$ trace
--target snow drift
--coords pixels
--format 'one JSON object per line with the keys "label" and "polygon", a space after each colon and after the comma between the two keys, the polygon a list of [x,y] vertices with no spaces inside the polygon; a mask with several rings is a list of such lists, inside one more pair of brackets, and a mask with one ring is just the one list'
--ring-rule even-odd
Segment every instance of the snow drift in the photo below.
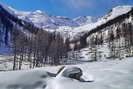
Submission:
{"label": "snow drift", "polygon": [[[133,67],[132,69],[133,62],[132,58],[128,58],[128,59],[120,61],[117,60],[113,61],[100,62],[88,63],[81,65],[66,66],[57,76],[51,74],[56,74],[57,72],[60,68],[60,66],[56,67],[52,67],[40,68],[31,70],[27,70],[10,72],[1,72],[0,75],[0,89],[133,89]],[[73,68],[73,67],[77,67],[82,69],[83,70],[83,74],[81,77],[87,81],[88,80],[94,81],[92,82],[84,82],[74,79],[68,77],[64,77],[63,74],[66,69]],[[71,71],[70,69],[69,71]]]}

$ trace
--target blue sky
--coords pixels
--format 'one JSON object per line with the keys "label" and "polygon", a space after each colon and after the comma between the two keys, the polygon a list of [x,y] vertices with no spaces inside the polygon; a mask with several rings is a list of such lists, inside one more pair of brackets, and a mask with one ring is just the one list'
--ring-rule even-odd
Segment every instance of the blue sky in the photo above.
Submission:
{"label": "blue sky", "polygon": [[110,9],[116,6],[121,5],[133,5],[133,0],[0,0],[0,1],[17,9],[20,10],[28,11],[41,10],[49,14],[54,15],[61,16],[65,16],[70,18],[74,18],[80,16],[95,16],[97,17],[105,15]]}

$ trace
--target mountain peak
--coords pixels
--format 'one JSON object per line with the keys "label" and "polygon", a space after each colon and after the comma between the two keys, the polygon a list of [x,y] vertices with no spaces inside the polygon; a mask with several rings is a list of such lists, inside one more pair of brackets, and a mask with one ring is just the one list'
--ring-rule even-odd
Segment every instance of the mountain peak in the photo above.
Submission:
{"label": "mountain peak", "polygon": [[[77,27],[81,26],[82,25],[87,25],[91,24],[91,25],[96,23],[96,24],[101,25],[99,24],[104,23],[121,15],[128,13],[132,8],[132,6],[128,5],[122,6],[118,6],[112,9],[109,13],[98,20],[94,17],[88,16],[80,16],[74,19],[66,18],[68,17],[58,16],[48,15],[48,14],[40,10],[38,10],[31,12],[23,11],[19,11],[9,6],[2,3],[0,3],[0,6],[13,15],[18,16],[19,19],[22,19],[26,21],[31,22],[37,26],[42,28],[46,28],[57,29],[59,28],[59,26]],[[98,25],[94,25],[96,26]]]}
{"label": "mountain peak", "polygon": [[127,13],[132,10],[133,6],[128,5],[124,5],[122,6],[118,6],[111,9],[109,13],[100,19],[101,21],[104,20],[110,20],[115,18],[119,16]]}
{"label": "mountain peak", "polygon": [[117,6],[112,9],[113,11],[117,10],[118,12],[118,10],[122,11],[123,10],[124,11],[128,10],[128,11],[132,9],[133,6],[129,5],[124,5],[122,6]]}
{"label": "mountain peak", "polygon": [[78,24],[83,25],[92,23],[96,22],[96,18],[89,16],[80,16],[74,19],[74,22],[75,20]]}
{"label": "mountain peak", "polygon": [[31,13],[41,15],[47,14],[45,13],[40,10],[36,10]]}
{"label": "mountain peak", "polygon": [[34,12],[39,13],[44,13],[40,10],[37,10]]}

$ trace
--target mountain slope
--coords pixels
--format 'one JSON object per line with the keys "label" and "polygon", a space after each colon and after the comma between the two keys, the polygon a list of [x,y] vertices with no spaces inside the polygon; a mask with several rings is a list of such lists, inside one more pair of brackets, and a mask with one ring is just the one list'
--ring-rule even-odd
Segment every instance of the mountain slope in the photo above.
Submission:
{"label": "mountain slope", "polygon": [[[118,59],[116,58],[122,59],[126,57],[133,56],[132,50],[133,38],[133,7],[131,6],[120,6],[113,8],[107,15],[102,17],[99,21],[91,25],[89,25],[83,26],[77,29],[76,27],[77,33],[73,33],[71,38],[72,42],[75,42],[75,47],[73,48],[80,47],[82,51],[82,48],[86,48],[88,53],[87,54],[88,58],[90,58],[95,61],[100,60],[104,58],[105,59]],[[82,31],[78,31],[81,29],[82,29]],[[81,52],[80,55],[82,54]],[[85,56],[84,57],[85,59]]]}
{"label": "mountain slope", "polygon": [[[36,59],[41,63],[43,61],[40,59],[45,59],[46,63],[52,62],[56,62],[57,64],[57,58],[59,63],[59,64],[63,62],[67,59],[72,59],[74,58],[69,58],[69,53],[72,55],[73,52],[75,59],[81,55],[83,55],[85,60],[88,59],[86,58],[91,59],[90,55],[91,56],[93,57],[96,62],[97,51],[100,56],[102,52],[102,57],[104,57],[105,56],[110,58],[112,56],[118,57],[122,57],[123,53],[125,53],[124,57],[128,56],[132,56],[132,34],[133,12],[133,7],[131,6],[119,6],[114,8],[106,15],[100,18],[95,22],[92,17],[80,17],[76,19],[73,20],[65,17],[59,16],[51,16],[39,10],[31,12],[28,12],[18,11],[12,8],[2,4],[0,6],[0,16],[1,28],[0,33],[2,34],[0,38],[1,42],[1,43],[5,43],[5,45],[10,47],[11,41],[13,41],[11,36],[16,36],[17,33],[18,34],[16,38],[20,40],[15,40],[15,42],[17,41],[17,45],[20,49],[19,50],[23,48],[28,49],[27,53],[33,52],[37,53]],[[16,45],[12,44],[12,48]],[[121,49],[123,46],[124,52]],[[51,59],[47,60],[49,57],[49,55]],[[127,46],[129,50],[127,52]],[[41,52],[39,53],[39,57],[37,52]],[[107,56],[105,52],[108,52]],[[115,46],[115,52],[114,50],[113,46],[114,48]],[[106,51],[102,49],[107,49]],[[50,61],[54,59],[56,60],[52,61]],[[125,45],[120,45],[120,44],[124,44]],[[130,39],[129,41],[126,39]],[[81,48],[85,48],[85,50],[83,49]],[[113,48],[113,52],[112,54],[112,50]],[[12,34],[10,33],[15,32]],[[24,42],[26,41],[27,43]],[[100,49],[98,48],[101,47]]]}
{"label": "mountain slope", "polygon": [[57,16],[49,15],[46,13],[39,10],[33,11],[34,12],[19,11],[11,7],[9,7],[7,8],[7,6],[5,6],[7,9],[15,15],[20,19],[33,23],[37,26],[41,28],[48,29],[58,29],[58,27],[62,26],[75,27],[79,27],[81,25],[89,23],[94,22],[94,18],[93,20],[90,16],[86,17],[88,16],[85,17],[85,16],[78,18],[73,19],[75,20],[65,17],[61,16]]}
{"label": "mountain slope", "polygon": [[79,16],[81,17],[74,18],[74,22],[75,20],[78,24],[83,25],[87,24],[94,23],[97,21],[96,18],[89,16]]}
{"label": "mountain slope", "polygon": [[15,11],[15,13],[19,18],[27,21],[30,22],[34,23],[35,25],[42,28],[55,29],[56,29],[60,26],[66,26],[75,27],[79,26],[77,23],[70,19],[65,17],[57,16],[50,16],[47,14],[39,10],[35,10],[37,11],[29,12]]}
{"label": "mountain slope", "polygon": [[132,15],[133,7],[133,6],[118,6],[114,8],[109,12],[109,13],[101,18],[99,18],[97,22],[89,24],[88,24],[75,28],[73,31],[75,31],[75,33],[73,32],[75,34],[72,34],[72,37],[73,35],[72,40],[73,38],[74,37],[75,38],[77,34],[77,37],[79,37],[83,35],[85,33],[89,33],[90,30],[90,32],[93,31],[95,29],[100,28],[98,29],[103,29],[98,27],[102,27],[102,26],[112,22],[113,23],[111,24],[116,23],[112,21],[118,18],[118,19],[122,18],[120,19],[126,19],[126,16],[130,14],[131,13]]}

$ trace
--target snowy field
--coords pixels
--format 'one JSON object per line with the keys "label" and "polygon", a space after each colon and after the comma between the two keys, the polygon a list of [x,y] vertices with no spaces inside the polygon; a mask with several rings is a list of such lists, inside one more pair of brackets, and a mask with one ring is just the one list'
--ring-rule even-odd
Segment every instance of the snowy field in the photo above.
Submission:
{"label": "snowy field", "polygon": [[[129,59],[121,60],[122,61],[116,60],[112,61],[100,62],[96,62],[88,63],[80,65],[65,66],[65,67],[55,78],[55,75],[54,75],[61,67],[62,66],[54,67],[48,67],[40,68],[29,70],[16,71],[6,72],[0,72],[0,89],[133,89],[133,62],[132,58],[127,58]],[[92,81],[90,82],[83,82],[63,76],[64,71],[69,68],[73,67],[74,66],[81,68],[83,70],[83,74],[82,78],[86,81]]]}
{"label": "snowy field", "polygon": [[0,71],[12,70],[13,62],[13,56],[1,55],[0,56]]}

